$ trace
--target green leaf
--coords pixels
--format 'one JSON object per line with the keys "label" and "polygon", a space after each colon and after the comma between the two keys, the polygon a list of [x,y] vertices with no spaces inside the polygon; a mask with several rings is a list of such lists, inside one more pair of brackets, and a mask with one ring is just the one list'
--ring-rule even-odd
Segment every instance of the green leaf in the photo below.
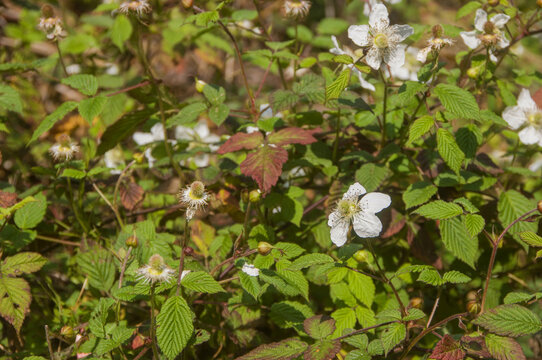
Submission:
{"label": "green leaf", "polygon": [[123,324],[121,325],[116,325],[111,332],[111,337],[107,339],[100,339],[95,349],[95,355],[101,356],[110,351],[120,346],[130,338],[134,332],[135,328],[128,328]]}
{"label": "green leaf", "polygon": [[471,119],[476,120],[480,119],[480,113],[478,105],[473,95],[468,91],[460,88],[454,85],[440,83],[433,89],[433,93],[438,97],[442,104],[447,110],[463,119]]}
{"label": "green leaf", "polygon": [[78,105],[78,109],[81,116],[91,125],[95,117],[100,115],[104,107],[107,102],[107,97],[99,95],[101,96],[98,96],[82,100]]}
{"label": "green leaf", "polygon": [[448,272],[444,273],[443,278],[446,282],[451,283],[457,284],[458,283],[467,283],[471,281],[472,279],[468,276],[458,271],[453,270]]}
{"label": "green leaf", "polygon": [[301,324],[303,324],[306,319],[311,317],[315,315],[314,314],[310,307],[305,304],[293,301],[283,301],[275,303],[271,306],[270,317],[279,327],[284,328],[290,328],[295,327],[301,329]]}
{"label": "green leaf", "polygon": [[17,276],[25,273],[29,274],[35,272],[39,270],[49,261],[38,253],[32,252],[23,252],[6,258],[2,263],[0,269],[2,276]]}
{"label": "green leaf", "polygon": [[440,230],[443,242],[448,250],[458,258],[473,268],[475,268],[474,263],[477,254],[478,246],[478,236],[471,236],[467,231],[467,229],[460,218],[454,218],[452,219],[442,220],[440,223]]}
{"label": "green leaf", "polygon": [[464,5],[457,11],[456,16],[456,20],[461,19],[461,18],[471,14],[476,13],[474,12],[482,6],[481,2],[475,1],[470,1]]}
{"label": "green leaf", "polygon": [[305,351],[304,355],[304,359],[309,360],[327,360],[335,358],[335,355],[337,355],[341,349],[341,342],[338,340],[320,340],[309,346],[309,348]]}
{"label": "green leaf", "polygon": [[374,312],[369,308],[368,308],[361,306],[356,306],[355,311],[357,320],[363,328],[372,326],[376,325],[376,318]]}
{"label": "green leaf", "polygon": [[403,194],[402,197],[405,204],[406,209],[407,209],[426,203],[431,197],[437,193],[438,188],[429,182],[427,181],[422,181],[411,184]]}
{"label": "green leaf", "polygon": [[384,330],[381,335],[382,345],[383,345],[385,356],[397,345],[405,339],[406,335],[406,328],[404,324],[400,323],[393,323],[387,326],[386,326]]}
{"label": "green leaf", "polygon": [[201,102],[190,104],[184,107],[175,115],[171,117],[167,120],[167,128],[180,125],[184,125],[192,122],[196,120],[201,113],[207,109],[207,105]]}
{"label": "green leaf", "polygon": [[47,205],[46,199],[43,195],[39,194],[34,198],[38,201],[29,202],[15,212],[14,219],[16,225],[21,229],[30,229],[36,227],[43,219],[46,213]]}
{"label": "green leaf", "polygon": [[319,34],[326,35],[338,35],[345,31],[349,27],[349,23],[343,19],[337,18],[326,17],[319,21],[316,29]]}
{"label": "green leaf", "polygon": [[209,108],[208,113],[209,117],[215,124],[219,126],[226,120],[228,116],[230,111],[228,106],[224,104],[218,104]]}
{"label": "green leaf", "polygon": [[420,281],[433,286],[439,286],[445,284],[446,281],[442,279],[442,278],[438,272],[438,271],[432,269],[428,269],[421,272],[419,278],[418,276],[418,281]]}
{"label": "green leaf", "polygon": [[310,266],[328,263],[332,263],[335,261],[329,255],[325,254],[314,253],[312,254],[308,254],[300,257],[293,262],[286,270],[300,270]]}
{"label": "green leaf", "polygon": [[351,56],[350,56],[346,54],[340,54],[342,55],[337,55],[333,57],[333,61],[337,63],[344,64],[351,64],[354,62]]}
{"label": "green leaf", "polygon": [[479,211],[479,209],[471,203],[471,201],[464,197],[462,197],[454,200],[454,203],[460,204],[465,210],[466,211],[470,213],[478,213]]}
{"label": "green leaf", "polygon": [[98,89],[98,82],[95,76],[87,74],[75,74],[61,80],[62,83],[71,87],[72,88],[77,90],[83,94],[90,96],[95,95]]}
{"label": "green leaf", "polygon": [[307,334],[314,339],[324,339],[330,336],[335,330],[335,321],[330,318],[326,318],[321,315],[317,315],[306,319],[304,322],[304,329]]}
{"label": "green leaf", "polygon": [[536,333],[542,329],[542,325],[539,318],[530,310],[522,306],[515,304],[511,304],[509,305],[500,305],[481,314],[473,321],[474,324],[479,325],[485,328],[489,331],[498,335],[517,337]]}
{"label": "green leaf", "polygon": [[440,220],[452,218],[462,214],[463,210],[459,205],[452,203],[446,202],[442,200],[436,200],[422,206],[413,212],[430,219]]}
{"label": "green leaf", "polygon": [[338,98],[345,88],[349,85],[350,75],[351,69],[346,69],[340,73],[338,77],[328,86],[326,86],[326,90],[325,95],[326,102],[329,100]]}
{"label": "green leaf", "polygon": [[439,153],[447,165],[458,175],[462,164],[465,158],[465,154],[461,150],[457,144],[453,135],[449,131],[442,128],[439,128],[437,132],[437,148]]}
{"label": "green leaf", "polygon": [[193,271],[186,274],[181,281],[181,285],[186,288],[192,290],[199,292],[212,294],[220,292],[224,292],[224,290],[220,284],[210,275],[203,271]]}
{"label": "green leaf", "polygon": [[78,254],[77,258],[77,262],[83,274],[89,277],[89,284],[99,290],[108,291],[115,280],[115,265],[109,252],[102,248],[95,247],[86,252]]}
{"label": "green leaf", "polygon": [[348,273],[348,282],[350,286],[350,290],[359,301],[368,307],[371,307],[374,299],[375,293],[375,286],[372,279],[370,277],[351,270]]}
{"label": "green leaf", "polygon": [[30,285],[23,279],[14,277],[2,276],[0,279],[0,315],[9,323],[14,326],[17,333],[19,333],[23,323],[26,314],[28,313],[31,301]]}
{"label": "green leaf", "polygon": [[336,321],[335,326],[336,328],[332,336],[334,338],[341,336],[344,329],[350,329],[354,328],[356,321],[356,314],[352,308],[347,307],[341,308],[333,312],[330,316]]}
{"label": "green leaf", "polygon": [[21,98],[19,94],[16,90],[9,86],[4,84],[0,84],[0,108],[3,108],[8,111],[13,111],[22,114],[22,109],[23,107]]}
{"label": "green leaf", "polygon": [[[280,269],[279,263],[277,263],[277,273],[281,278],[285,280],[287,284],[288,284],[297,290],[304,298],[308,300],[309,294],[309,286],[308,281],[301,271],[295,271]],[[289,261],[283,260],[288,263],[285,268],[287,268],[289,264]]]}
{"label": "green leaf", "polygon": [[251,276],[240,271],[239,275],[242,288],[248,293],[254,297],[254,299],[258,299],[259,296],[261,292],[261,287],[257,277]]}
{"label": "green leaf", "polygon": [[[499,221],[503,227],[506,227],[522,215],[536,207],[535,202],[527,198],[516,190],[508,190],[500,196],[497,208]],[[511,229],[507,233],[513,235],[519,232],[526,232],[524,231],[536,232],[538,228],[538,221],[533,222],[519,222],[510,228]]]}
{"label": "green leaf", "polygon": [[226,93],[224,89],[224,88],[215,85],[207,84],[206,84],[203,89],[203,93],[206,98],[212,105],[217,106],[221,104],[225,101],[226,97]]}
{"label": "green leaf", "polygon": [[163,353],[170,359],[174,359],[178,355],[179,355],[186,346],[194,331],[193,320],[194,316],[185,300],[179,296],[172,296],[166,300],[161,309],[159,314],[156,319],[158,327],[156,333],[158,344]]}
{"label": "green leaf", "polygon": [[506,295],[504,299],[504,303],[507,304],[513,304],[521,302],[525,302],[529,301],[535,297],[535,295],[537,299],[541,297],[542,297],[542,293],[532,294],[530,294],[522,292],[511,292]]}
{"label": "green leaf", "polygon": [[422,310],[415,308],[409,308],[408,310],[408,314],[402,318],[402,321],[412,321],[421,319],[425,317],[426,315]]}
{"label": "green leaf", "polygon": [[308,344],[295,338],[289,338],[278,342],[261,345],[257,347],[257,348],[242,356],[237,358],[236,360],[291,360],[299,356],[308,348]]}
{"label": "green leaf", "polygon": [[272,98],[271,105],[274,112],[276,113],[283,110],[291,108],[299,101],[299,95],[298,95],[292,91],[288,90],[279,90],[274,92]]}
{"label": "green leaf", "polygon": [[130,38],[133,29],[130,20],[126,16],[121,14],[116,14],[115,21],[111,29],[110,37],[113,43],[124,53],[124,42]]}
{"label": "green leaf", "polygon": [[468,214],[463,217],[463,222],[469,235],[473,237],[481,233],[485,225],[485,221],[483,217],[479,215],[475,214]]}
{"label": "green leaf", "polygon": [[109,310],[114,303],[115,303],[114,299],[108,298],[100,298],[97,306],[95,306],[90,316],[89,323],[89,328],[92,334],[98,337],[102,338],[106,338],[108,334],[106,330],[106,326],[108,317]]}
{"label": "green leaf", "polygon": [[86,175],[87,174],[83,171],[75,169],[69,168],[65,169],[64,169],[61,175],[62,177],[66,177],[74,179],[81,179],[85,177]]}
{"label": "green leaf", "polygon": [[73,101],[69,101],[62,104],[54,111],[50,114],[40,123],[38,127],[34,132],[30,140],[27,145],[33,142],[39,138],[43,134],[47,131],[51,129],[57,121],[62,119],[66,115],[77,107],[78,103]]}
{"label": "green leaf", "polygon": [[355,176],[356,180],[362,184],[369,193],[376,190],[390,174],[389,170],[386,166],[370,163],[364,164],[361,168],[356,171]]}
{"label": "green leaf", "polygon": [[542,237],[538,236],[535,232],[528,231],[524,232],[518,233],[522,241],[533,247],[542,247]]}
{"label": "green leaf", "polygon": [[427,90],[427,85],[416,81],[405,81],[401,86],[398,91],[398,99],[401,106],[404,106],[410,103],[415,99],[417,99],[417,93],[423,92]]}
{"label": "green leaf", "polygon": [[496,360],[526,360],[526,358],[520,345],[520,344],[513,339],[508,337],[503,337],[492,334],[487,334],[485,337],[485,342],[489,352]]}
{"label": "green leaf", "polygon": [[434,120],[432,116],[426,115],[415,120],[409,128],[409,137],[406,145],[411,145],[412,143],[420,138],[433,128],[434,124]]}

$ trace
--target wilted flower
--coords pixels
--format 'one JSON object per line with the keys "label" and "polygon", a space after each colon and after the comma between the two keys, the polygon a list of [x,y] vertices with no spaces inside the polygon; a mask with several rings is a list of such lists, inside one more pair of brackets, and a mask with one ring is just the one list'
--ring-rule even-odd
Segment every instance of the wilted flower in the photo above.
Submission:
{"label": "wilted flower", "polygon": [[302,18],[307,15],[309,11],[311,6],[311,2],[306,0],[284,0],[282,9],[285,16],[296,18]]}
{"label": "wilted flower", "polygon": [[148,264],[142,267],[137,270],[138,278],[145,281],[144,282],[153,284],[157,282],[167,282],[173,277],[174,271],[173,269],[166,265],[162,256],[156,254],[151,256]]}
{"label": "wilted flower", "polygon": [[63,134],[58,137],[58,142],[53,145],[49,150],[49,151],[53,158],[57,161],[68,161],[73,158],[75,154],[79,151],[79,146],[74,142],[72,142],[70,137],[66,134]]}
{"label": "wilted flower", "polygon": [[484,44],[485,46],[492,47],[504,48],[509,45],[509,41],[506,37],[503,28],[510,18],[508,15],[502,14],[498,14],[494,16],[488,21],[488,15],[483,9],[477,9],[474,25],[475,25],[475,30],[468,32],[461,32],[460,35],[467,46],[472,49],[477,48],[480,44]]}
{"label": "wilted flower", "polygon": [[443,28],[439,25],[437,25],[432,28],[433,35],[427,42],[427,46],[419,51],[417,56],[417,60],[425,64],[428,54],[433,51],[438,53],[443,47],[453,45],[453,40],[446,38],[442,38]]}
{"label": "wilted flower", "polygon": [[[358,77],[361,87],[372,91],[376,91],[374,85],[363,79],[362,73],[354,64],[350,64],[345,66],[350,68],[353,73]],[[355,55],[350,51],[346,51],[341,49],[335,36],[331,36],[332,41],[334,44],[334,48],[330,49],[329,52],[335,55],[350,55],[355,61]]]}
{"label": "wilted flower", "polygon": [[[345,244],[351,221],[357,235],[363,238],[369,238],[378,236],[382,229],[382,224],[379,219],[375,214],[388,207],[391,203],[391,199],[388,195],[377,192],[367,193],[364,187],[357,182],[351,185],[337,205],[336,209],[329,215],[328,224],[331,228],[331,239],[334,244],[339,247]],[[365,195],[359,200],[360,195]]]}
{"label": "wilted flower", "polygon": [[405,45],[399,44],[409,36],[413,34],[413,28],[408,25],[396,25],[390,26],[389,21],[388,12],[385,6],[381,4],[376,4],[371,11],[369,19],[369,25],[353,25],[348,28],[348,36],[353,42],[359,46],[368,48],[368,52],[366,57],[366,61],[373,69],[378,70],[383,62],[392,67],[399,67],[403,65],[405,60]]}
{"label": "wilted flower", "polygon": [[542,147],[542,110],[537,105],[530,95],[529,91],[526,89],[522,89],[518,98],[517,105],[507,107],[502,114],[503,119],[508,123],[511,128],[515,130],[523,126],[525,127],[518,133],[520,141],[527,145],[537,144]]}
{"label": "wilted flower", "polygon": [[257,277],[259,274],[260,270],[253,265],[252,264],[244,263],[241,270],[246,274],[250,276]]}
{"label": "wilted flower", "polygon": [[144,0],[137,0],[133,1],[127,1],[122,3],[119,7],[119,12],[126,14],[136,13],[139,17],[140,16],[146,13],[149,13],[152,9],[148,1]]}
{"label": "wilted flower", "polygon": [[369,16],[372,9],[376,4],[387,3],[391,5],[393,5],[401,2],[401,0],[381,0],[383,1],[375,0],[367,0],[369,1],[365,1],[363,12],[365,16]]}
{"label": "wilted flower", "polygon": [[186,216],[189,221],[193,216],[194,216],[195,212],[202,210],[206,207],[207,203],[208,195],[205,189],[205,185],[200,181],[194,181],[192,184],[179,192],[178,196],[181,203],[187,207]]}
{"label": "wilted flower", "polygon": [[120,147],[116,147],[104,153],[104,161],[107,168],[112,169],[110,172],[112,174],[120,174],[121,172],[120,168],[125,164],[124,159],[124,155]]}
{"label": "wilted flower", "polygon": [[62,36],[63,33],[62,22],[58,17],[54,15],[53,8],[49,5],[44,5],[41,10],[42,16],[38,25],[38,28],[43,31],[46,35],[49,40],[54,40]]}

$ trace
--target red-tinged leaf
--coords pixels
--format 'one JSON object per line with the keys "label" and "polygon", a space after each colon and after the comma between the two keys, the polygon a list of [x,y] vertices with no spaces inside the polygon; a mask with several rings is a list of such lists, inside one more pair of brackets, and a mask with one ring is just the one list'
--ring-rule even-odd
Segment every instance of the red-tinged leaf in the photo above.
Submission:
{"label": "red-tinged leaf", "polygon": [[542,107],[542,89],[540,89],[532,95],[532,97],[535,102],[539,108]]}
{"label": "red-tinged leaf", "polygon": [[263,144],[263,136],[261,132],[257,131],[252,133],[238,133],[230,137],[217,151],[219,154],[223,154],[240,150],[244,149],[249,150],[254,149]]}
{"label": "red-tinged leaf", "polygon": [[329,317],[325,317],[322,315],[317,315],[312,317],[308,318],[304,321],[304,329],[307,334],[314,339],[323,339],[331,335],[335,330],[335,320]]}
{"label": "red-tinged leaf", "polygon": [[336,354],[338,354],[341,349],[341,344],[339,340],[323,340],[315,343],[310,346],[304,353],[304,360],[323,360],[334,359]]}
{"label": "red-tinged leaf", "polygon": [[132,350],[133,350],[137,349],[145,345],[145,340],[142,335],[137,334],[133,339],[131,345]]}
{"label": "red-tinged leaf", "polygon": [[17,194],[3,191],[0,191],[0,207],[4,208],[8,208],[12,206],[16,203],[17,203]]}
{"label": "red-tinged leaf", "polygon": [[135,183],[131,182],[127,184],[121,184],[120,189],[120,195],[122,204],[127,210],[132,211],[143,199],[144,195],[144,191],[142,187]]}
{"label": "red-tinged leaf", "polygon": [[525,360],[526,358],[519,343],[513,339],[508,337],[502,337],[497,335],[491,334],[487,334],[485,340],[489,353],[497,360]]}
{"label": "red-tinged leaf", "polygon": [[268,135],[267,139],[269,143],[279,146],[291,144],[300,144],[305,145],[313,143],[317,141],[313,135],[321,130],[320,129],[310,130],[294,127],[290,127],[288,128],[282,129],[269,135]]}
{"label": "red-tinged leaf", "polygon": [[489,352],[485,343],[484,337],[477,332],[469,334],[467,334],[461,337],[461,343],[462,347],[466,352],[470,356],[481,358],[488,358],[491,356]]}
{"label": "red-tinged leaf", "polygon": [[450,335],[446,334],[437,344],[429,358],[437,360],[462,360],[465,356],[465,351],[461,347],[460,343],[454,340]]}
{"label": "red-tinged leaf", "polygon": [[253,152],[248,154],[245,160],[241,163],[240,168],[242,173],[253,178],[258,184],[261,190],[264,194],[268,193],[271,188],[277,183],[278,179],[282,172],[282,167],[288,158],[288,154],[285,149],[268,145],[266,145]]}
{"label": "red-tinged leaf", "polygon": [[278,342],[262,345],[242,356],[237,358],[236,360],[290,360],[295,358],[302,354],[307,349],[308,344],[295,338],[289,338]]}

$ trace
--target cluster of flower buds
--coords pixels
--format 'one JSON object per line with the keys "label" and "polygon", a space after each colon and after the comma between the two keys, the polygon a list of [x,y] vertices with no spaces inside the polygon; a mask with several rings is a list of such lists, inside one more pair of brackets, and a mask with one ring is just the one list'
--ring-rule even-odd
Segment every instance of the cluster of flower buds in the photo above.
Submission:
{"label": "cluster of flower buds", "polygon": [[55,16],[53,8],[49,5],[44,5],[41,10],[41,15],[39,23],[38,28],[45,33],[48,39],[53,40],[57,40],[62,37],[64,32],[62,27],[62,23],[61,19]]}

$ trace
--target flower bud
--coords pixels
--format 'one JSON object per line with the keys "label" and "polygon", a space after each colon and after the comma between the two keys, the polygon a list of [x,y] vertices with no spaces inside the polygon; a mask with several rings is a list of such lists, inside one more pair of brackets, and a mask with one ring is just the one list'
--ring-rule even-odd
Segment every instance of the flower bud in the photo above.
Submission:
{"label": "flower bud", "polygon": [[469,291],[466,296],[466,299],[470,301],[475,300],[479,299],[478,298],[478,293],[475,291]]}
{"label": "flower bud", "polygon": [[262,256],[268,255],[273,248],[274,247],[270,244],[262,241],[258,243],[258,250],[259,254],[264,255]]}
{"label": "flower bud", "polygon": [[258,190],[252,190],[249,194],[249,198],[250,202],[255,203],[259,202],[261,198],[261,192],[258,188]]}
{"label": "flower bud", "polygon": [[189,9],[191,8],[193,4],[193,0],[181,0],[181,2],[183,6],[185,9]]}
{"label": "flower bud", "polygon": [[538,6],[542,8],[542,0],[537,0],[537,2],[536,2]]}
{"label": "flower bud", "polygon": [[480,304],[475,300],[471,300],[473,301],[468,301],[466,307],[468,312],[472,314],[477,314],[480,312],[481,308]]}
{"label": "flower bud", "polygon": [[500,4],[500,0],[488,0],[488,4],[491,6],[495,7],[499,5]]}
{"label": "flower bud", "polygon": [[357,262],[362,263],[362,262],[371,263],[373,262],[373,257],[371,253],[369,251],[365,250],[359,250],[355,253],[354,253],[353,257]]}
{"label": "flower bud", "polygon": [[207,84],[207,83],[201,80],[196,77],[195,86],[197,92],[202,93],[204,89],[204,88]]}
{"label": "flower bud", "polygon": [[[540,213],[542,213],[542,200],[537,203],[537,208]],[[542,2],[542,0],[538,0],[541,2]]]}
{"label": "flower bud", "polygon": [[144,154],[139,152],[137,152],[133,154],[134,161],[135,159],[137,163],[142,163],[144,159]]}
{"label": "flower bud", "polygon": [[472,67],[468,69],[467,72],[468,77],[472,79],[476,79],[478,76],[480,72],[480,69],[477,67]]}
{"label": "flower bud", "polygon": [[188,246],[184,248],[183,251],[186,256],[192,256],[194,252],[194,249],[191,247]]}
{"label": "flower bud", "polygon": [[423,299],[419,297],[415,297],[411,299],[409,303],[409,307],[412,308],[422,309],[423,307]]}
{"label": "flower bud", "polygon": [[41,16],[44,18],[51,18],[55,17],[54,11],[52,6],[48,4],[46,4],[42,6],[41,11]]}
{"label": "flower bud", "polygon": [[441,38],[443,35],[443,29],[441,25],[439,24],[432,26],[432,34],[434,38]]}
{"label": "flower bud", "polygon": [[75,336],[76,335],[74,330],[71,326],[67,325],[66,325],[61,328],[60,333],[61,336],[68,339],[73,339]]}
{"label": "flower bud", "polygon": [[126,246],[130,247],[135,248],[138,246],[138,240],[135,234],[127,238],[125,242]]}

